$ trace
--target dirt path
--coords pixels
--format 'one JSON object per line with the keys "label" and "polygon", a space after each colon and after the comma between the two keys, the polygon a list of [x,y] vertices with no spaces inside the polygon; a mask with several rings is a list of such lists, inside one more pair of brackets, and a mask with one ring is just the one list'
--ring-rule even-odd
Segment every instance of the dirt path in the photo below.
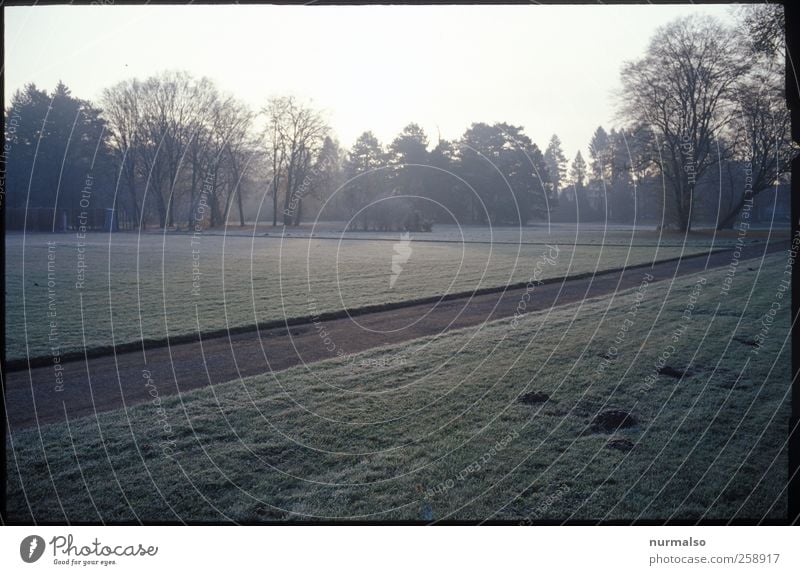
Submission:
{"label": "dirt path", "polygon": [[[335,356],[336,352],[355,353],[379,346],[406,341],[513,315],[524,288],[431,304],[422,304],[347,318],[274,329],[239,333],[232,335],[63,363],[63,391],[56,391],[56,379],[52,365],[5,374],[5,397],[8,423],[12,430],[42,425],[140,403],[150,400],[144,376],[146,369],[160,396],[184,392],[204,386],[323,360]],[[731,265],[734,254],[727,250],[680,260],[601,273],[590,277],[545,284],[536,287],[527,309],[533,311],[575,302],[638,286],[647,272],[661,281],[711,268]],[[740,260],[760,258],[769,253],[788,249],[788,242],[746,246],[742,251]],[[757,266],[758,262],[752,261],[742,265]]]}

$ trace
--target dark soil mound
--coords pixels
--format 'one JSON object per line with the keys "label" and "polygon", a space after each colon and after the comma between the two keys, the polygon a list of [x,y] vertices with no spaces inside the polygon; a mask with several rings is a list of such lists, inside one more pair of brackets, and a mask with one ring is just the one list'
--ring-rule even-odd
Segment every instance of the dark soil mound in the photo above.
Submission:
{"label": "dark soil mound", "polygon": [[541,392],[536,391],[532,392],[529,392],[519,397],[518,402],[528,405],[532,405],[546,402],[550,399],[548,394]]}
{"label": "dark soil mound", "polygon": [[621,410],[606,410],[596,415],[593,420],[591,426],[593,431],[601,433],[611,433],[619,429],[629,428],[637,425],[637,421],[632,415],[625,411]]}
{"label": "dark soil mound", "polygon": [[664,375],[678,379],[682,378],[687,373],[684,371],[675,369],[669,366],[664,366],[658,370],[658,374]]}
{"label": "dark soil mound", "polygon": [[633,442],[623,438],[618,439],[613,439],[609,441],[606,445],[607,448],[626,452],[632,450],[634,446]]}

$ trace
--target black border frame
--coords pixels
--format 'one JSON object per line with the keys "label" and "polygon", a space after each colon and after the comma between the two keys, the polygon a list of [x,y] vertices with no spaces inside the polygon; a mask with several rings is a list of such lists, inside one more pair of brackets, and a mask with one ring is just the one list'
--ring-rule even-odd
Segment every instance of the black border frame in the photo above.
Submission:
{"label": "black border frame", "polygon": [[[786,520],[673,520],[603,521],[577,520],[557,521],[532,521],[532,526],[555,526],[568,525],[591,526],[654,526],[787,525],[800,526],[800,376],[800,350],[795,336],[800,329],[796,322],[800,315],[800,260],[792,268],[792,287],[791,316],[794,320],[791,325],[792,377],[791,412],[787,427],[788,443],[788,507]],[[207,526],[260,525],[324,525],[365,526],[428,525],[432,523],[421,521],[278,521],[229,523],[180,521],[103,523],[97,522],[9,522],[6,514],[7,460],[6,446],[7,428],[4,384],[6,371],[5,314],[5,277],[0,288],[0,316],[3,320],[3,329],[0,333],[0,424],[2,431],[0,446],[0,488],[0,525],[19,526],[35,525],[46,526],[73,526],[134,525],[140,526],[203,525]],[[117,2],[116,5],[206,5],[243,4],[333,5],[404,4],[460,5],[480,4],[491,5],[596,5],[601,4],[614,5],[727,4],[736,5],[742,2],[654,0],[647,1],[615,0],[604,2],[557,0],[542,0],[530,3],[523,0],[497,1],[444,1],[416,2],[402,0],[371,2],[355,0],[296,2],[283,0],[230,2],[207,0],[186,1],[152,0],[148,1]],[[800,9],[796,3],[780,0],[771,4],[783,4],[786,18],[786,90],[787,104],[791,112],[792,136],[795,143],[800,143],[800,75],[792,59],[792,54],[800,54]],[[792,160],[791,196],[791,237],[800,232],[800,180],[795,176],[800,174],[800,155]],[[54,0],[35,1],[0,0],[0,26],[5,34],[5,8],[9,6],[90,5],[99,3],[86,0],[69,2]],[[520,525],[520,521],[436,521],[433,525]],[[0,231],[4,239],[0,244],[0,262],[5,270],[5,193],[0,197]],[[0,103],[5,111],[5,67],[4,62],[0,72]],[[6,159],[4,153],[0,158],[0,177],[5,191]],[[2,120],[5,134],[5,114]]]}

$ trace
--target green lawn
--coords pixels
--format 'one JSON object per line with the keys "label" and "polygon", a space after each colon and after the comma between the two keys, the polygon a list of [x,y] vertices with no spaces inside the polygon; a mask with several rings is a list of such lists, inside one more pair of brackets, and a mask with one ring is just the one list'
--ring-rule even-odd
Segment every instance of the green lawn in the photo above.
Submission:
{"label": "green lawn", "polygon": [[[207,235],[193,239],[190,235],[116,234],[91,234],[82,248],[73,234],[11,235],[6,237],[6,327],[8,360],[49,355],[55,346],[62,353],[97,348],[145,339],[162,340],[166,337],[266,322],[457,292],[461,292],[527,281],[541,255],[550,251],[543,245],[473,244],[412,242],[410,256],[394,286],[390,286],[395,241],[343,241]],[[608,247],[561,244],[557,264],[544,266],[540,278],[566,276],[707,251],[709,244],[704,241],[685,246]],[[86,265],[81,278],[78,265]]]}
{"label": "green lawn", "polygon": [[[257,521],[319,518],[388,520],[424,518],[429,507],[434,520],[623,519],[782,518],[786,508],[787,455],[785,445],[790,390],[789,301],[776,299],[787,256],[781,253],[739,268],[728,295],[720,295],[724,269],[585,302],[525,316],[515,328],[509,319],[366,353],[355,364],[335,360],[208,388],[127,410],[13,434],[8,443],[8,516],[14,521],[63,521]],[[596,415],[611,409],[629,412],[637,424],[615,433],[593,428]],[[528,405],[516,399],[531,391],[549,395],[549,401]],[[683,379],[655,373],[661,356],[664,366],[687,372]],[[760,334],[761,321],[771,308],[778,310],[767,334]]]}

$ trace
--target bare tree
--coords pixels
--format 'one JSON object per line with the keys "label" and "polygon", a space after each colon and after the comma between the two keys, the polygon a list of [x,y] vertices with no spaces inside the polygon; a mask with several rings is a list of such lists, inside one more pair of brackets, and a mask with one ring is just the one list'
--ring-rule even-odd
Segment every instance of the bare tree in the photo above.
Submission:
{"label": "bare tree", "polygon": [[[217,89],[209,79],[195,80],[185,72],[177,72],[149,78],[141,84],[139,103],[139,139],[145,190],[155,204],[161,227],[172,227],[175,223],[175,207],[188,187],[193,197],[196,191],[196,180],[190,187],[185,185],[185,170],[194,170],[198,167],[193,161],[198,153],[195,140],[206,135],[205,124],[217,99]],[[188,204],[193,207],[194,197]]]}
{"label": "bare tree", "polygon": [[785,44],[785,15],[784,8],[781,4],[765,3],[741,6],[736,9],[739,26],[746,33],[748,43],[753,53],[771,56],[777,56],[783,52]]}
{"label": "bare tree", "polygon": [[109,139],[112,151],[119,165],[120,173],[119,181],[125,185],[137,228],[144,224],[136,182],[137,170],[137,162],[140,152],[139,102],[140,94],[140,83],[135,79],[122,82],[103,91],[101,102],[103,109],[103,115],[106,119],[110,135]]}
{"label": "bare tree", "polygon": [[209,214],[198,219],[205,221],[207,216],[214,227],[226,220],[238,195],[240,222],[244,222],[240,185],[244,178],[251,146],[250,138],[253,115],[245,106],[231,97],[221,95],[214,83],[205,78],[196,80],[182,71],[151,77],[143,81],[133,80],[119,84],[104,93],[105,112],[112,134],[113,146],[120,161],[121,176],[125,179],[136,212],[147,213],[147,204],[155,208],[161,227],[175,226],[177,209],[185,209],[187,226],[196,225],[200,202],[206,202]]}
{"label": "bare tree", "polygon": [[731,138],[730,156],[732,161],[743,167],[745,178],[743,193],[737,196],[734,189],[730,190],[734,203],[725,215],[721,214],[716,229],[730,228],[738,217],[746,203],[751,202],[759,194],[777,184],[782,176],[790,172],[790,162],[796,151],[791,138],[791,128],[790,112],[786,104],[783,88],[783,76],[778,70],[764,67],[756,69],[737,83],[738,104],[736,116],[730,126]]}
{"label": "bare tree", "polygon": [[287,103],[287,98],[271,98],[263,112],[267,117],[268,122],[267,131],[267,153],[271,160],[272,176],[271,190],[273,213],[273,227],[277,226],[279,189],[284,169],[286,149],[286,137],[283,125],[286,114],[285,110]]}
{"label": "bare tree", "polygon": [[[736,113],[730,127],[731,157],[727,167],[730,182],[728,211],[719,214],[717,229],[732,227],[747,202],[751,202],[755,196],[777,184],[790,170],[790,162],[797,150],[791,137],[790,112],[785,101],[784,76],[784,47],[785,43],[783,6],[766,5],[740,6],[738,13],[740,43],[746,47],[752,63],[748,72],[736,84]],[[744,186],[741,194],[736,194],[734,171],[744,171]]]}
{"label": "bare tree", "polygon": [[231,208],[235,199],[238,205],[240,226],[245,225],[242,201],[244,192],[242,188],[243,182],[250,158],[254,154],[250,134],[253,116],[248,108],[231,97],[222,102],[216,111],[218,129],[222,137],[223,145],[222,149],[224,165],[229,180],[223,214],[223,221],[227,224]]}
{"label": "bare tree", "polygon": [[277,225],[278,203],[278,195],[281,181],[285,182],[283,208],[284,225],[298,225],[301,217],[303,196],[308,191],[310,184],[308,180],[310,170],[320,153],[325,137],[330,129],[319,112],[291,97],[272,98],[264,111],[268,117],[269,151],[272,160],[273,174],[272,194],[273,198],[273,226]]}
{"label": "bare tree", "polygon": [[207,183],[212,175],[214,162],[220,151],[212,149],[216,133],[214,124],[215,112],[219,105],[221,97],[214,84],[205,81],[199,88],[196,96],[201,103],[201,112],[193,120],[193,135],[188,144],[187,160],[190,168],[190,176],[188,206],[186,213],[187,227],[191,227],[197,223],[199,205],[204,199],[207,203],[206,195],[213,192],[213,184]]}
{"label": "bare tree", "polygon": [[162,75],[159,93],[160,102],[166,115],[167,127],[162,148],[167,160],[167,172],[169,191],[167,202],[168,226],[173,226],[175,222],[174,214],[176,205],[180,199],[179,195],[183,190],[182,170],[192,166],[186,161],[191,148],[191,144],[203,131],[205,119],[211,114],[218,99],[217,87],[205,77],[195,81],[187,72]]}
{"label": "bare tree", "polygon": [[650,159],[659,169],[671,194],[676,224],[681,231],[691,231],[693,198],[697,182],[710,167],[721,159],[715,153],[723,130],[734,116],[735,82],[746,69],[737,51],[737,45],[733,32],[711,17],[684,17],[660,29],[653,38],[643,58],[624,64],[622,73],[623,99],[620,108],[621,115],[633,129],[647,125],[660,146]]}

